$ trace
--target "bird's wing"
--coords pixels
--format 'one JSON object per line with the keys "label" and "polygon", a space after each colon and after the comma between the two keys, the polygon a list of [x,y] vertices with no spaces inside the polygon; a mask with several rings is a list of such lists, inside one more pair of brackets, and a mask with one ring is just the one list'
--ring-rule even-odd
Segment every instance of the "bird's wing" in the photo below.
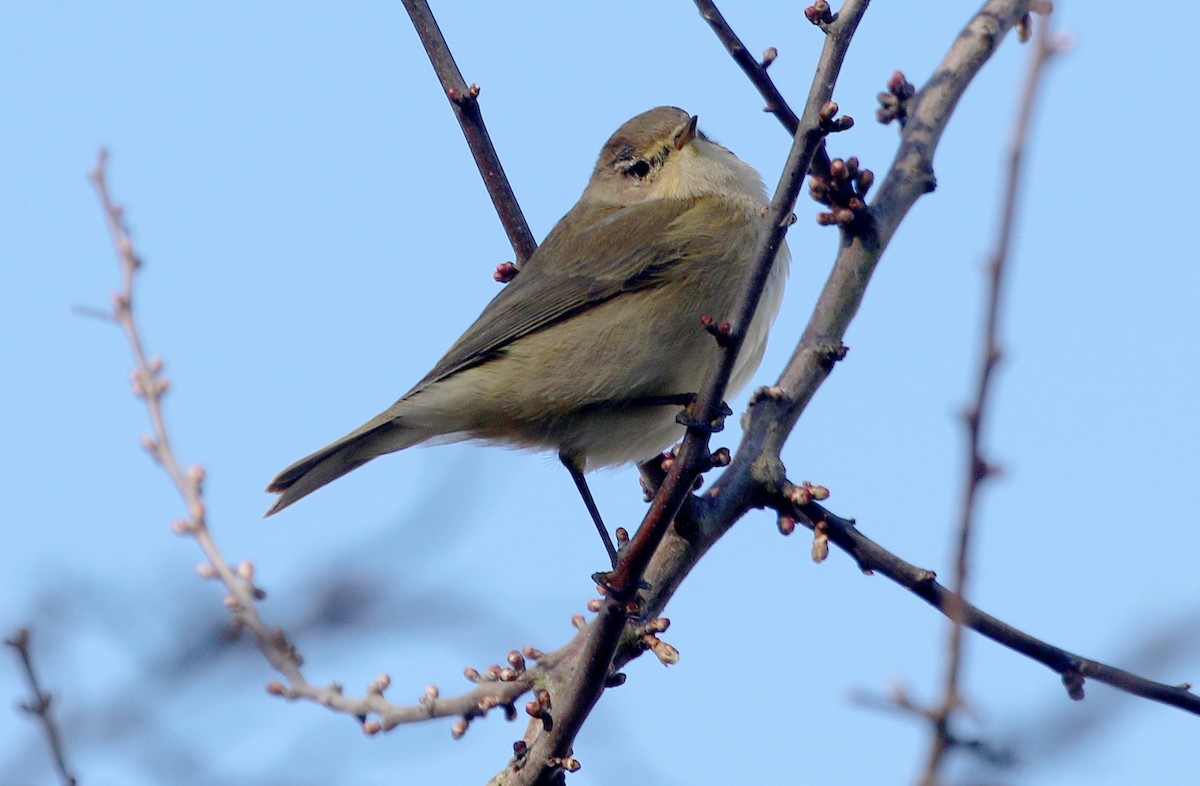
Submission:
{"label": "bird's wing", "polygon": [[[517,276],[490,304],[427,376],[408,395],[460,371],[487,362],[515,340],[597,306],[622,293],[656,286],[664,272],[679,263],[697,259],[697,254],[712,254],[712,238],[683,237],[674,223],[689,211],[709,212],[736,209],[721,200],[702,198],[683,200],[656,200],[627,207],[579,204],[563,218]],[[720,225],[711,214],[700,226]],[[689,221],[690,235],[695,235],[696,222]]]}

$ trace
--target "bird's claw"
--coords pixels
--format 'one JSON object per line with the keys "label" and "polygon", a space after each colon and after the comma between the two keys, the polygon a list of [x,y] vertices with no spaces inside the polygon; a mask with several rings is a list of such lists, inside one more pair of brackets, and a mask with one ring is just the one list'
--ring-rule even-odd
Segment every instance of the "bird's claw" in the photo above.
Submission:
{"label": "bird's claw", "polygon": [[711,422],[703,422],[689,415],[691,407],[679,413],[676,418],[676,422],[688,428],[698,429],[710,434],[720,432],[724,427],[724,418],[734,414],[726,402],[722,401],[719,406],[718,417]]}

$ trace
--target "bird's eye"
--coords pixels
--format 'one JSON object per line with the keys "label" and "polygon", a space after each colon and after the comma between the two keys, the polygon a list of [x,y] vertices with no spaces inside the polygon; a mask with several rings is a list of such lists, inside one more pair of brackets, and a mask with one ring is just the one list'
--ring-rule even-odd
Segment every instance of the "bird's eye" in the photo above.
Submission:
{"label": "bird's eye", "polygon": [[626,173],[640,180],[644,179],[649,173],[651,169],[650,164],[644,160],[637,160],[628,167]]}

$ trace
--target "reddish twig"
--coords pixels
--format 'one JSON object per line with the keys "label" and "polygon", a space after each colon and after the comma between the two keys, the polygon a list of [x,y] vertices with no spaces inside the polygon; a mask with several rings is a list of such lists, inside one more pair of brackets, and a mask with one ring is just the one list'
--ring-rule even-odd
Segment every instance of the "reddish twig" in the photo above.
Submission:
{"label": "reddish twig", "polygon": [[426,0],[402,0],[458,120],[480,173],[517,258],[518,265],[523,264],[536,250],[537,246],[509,183],[483,120],[478,100],[479,89],[475,84],[467,86]]}
{"label": "reddish twig", "polygon": [[11,638],[5,639],[5,644],[14,649],[21,661],[22,666],[32,697],[32,701],[19,705],[23,711],[38,718],[43,730],[61,782],[67,786],[74,786],[79,782],[67,764],[60,731],[52,713],[52,695],[41,687],[34,666],[30,645],[31,633],[27,628],[21,628]]}
{"label": "reddish twig", "polygon": [[[390,681],[385,675],[373,681],[362,698],[347,697],[337,682],[322,688],[308,682],[300,669],[304,660],[280,629],[267,627],[257,611],[257,602],[266,595],[254,582],[253,564],[244,561],[234,570],[219,548],[208,526],[203,491],[204,469],[196,465],[184,470],[174,451],[165,421],[163,398],[169,388],[161,360],[147,356],[134,311],[134,283],[142,264],[125,222],[123,209],[112,200],[106,182],[107,151],[102,151],[91,178],[99,198],[120,265],[122,285],[112,299],[112,319],[122,328],[134,356],[135,370],[131,376],[135,394],[145,402],[153,434],[142,438],[143,447],[168,475],[187,508],[188,517],[174,522],[173,531],[194,538],[208,560],[197,568],[202,578],[219,579],[228,591],[225,602],[240,628],[248,630],[271,666],[285,678],[287,684],[271,683],[267,692],[287,698],[308,700],[359,719],[368,734],[388,729],[397,725],[442,717],[460,717],[455,733],[471,719],[496,707],[512,708],[514,700],[527,691],[539,672],[523,668],[510,679],[484,678],[474,690],[454,698],[441,699],[433,689],[416,705],[394,705],[382,696]],[[367,721],[367,716],[377,716],[378,721]]]}
{"label": "reddish twig", "polygon": [[[976,517],[976,504],[983,482],[993,475],[994,469],[983,453],[983,426],[991,396],[994,373],[1001,356],[999,325],[1004,287],[1023,172],[1024,154],[1030,131],[1035,103],[1048,65],[1061,48],[1051,36],[1051,26],[1048,16],[1040,24],[1013,131],[1001,213],[994,250],[988,264],[988,294],[974,399],[965,417],[967,444],[967,459],[955,546],[955,560],[952,587],[956,598],[965,599],[969,573],[971,539]],[[929,721],[934,732],[922,782],[923,786],[935,786],[941,769],[957,738],[951,729],[951,721],[961,702],[960,684],[963,656],[963,624],[955,601],[951,603],[947,613],[951,623],[947,644],[948,655],[942,698],[939,706],[929,712]]]}

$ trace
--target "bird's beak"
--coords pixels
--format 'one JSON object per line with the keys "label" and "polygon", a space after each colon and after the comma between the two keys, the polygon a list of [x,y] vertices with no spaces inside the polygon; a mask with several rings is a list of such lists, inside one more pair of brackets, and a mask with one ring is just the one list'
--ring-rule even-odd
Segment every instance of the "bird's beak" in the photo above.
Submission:
{"label": "bird's beak", "polygon": [[698,116],[694,115],[686,122],[676,134],[674,144],[675,150],[681,150],[696,137],[697,131]]}

